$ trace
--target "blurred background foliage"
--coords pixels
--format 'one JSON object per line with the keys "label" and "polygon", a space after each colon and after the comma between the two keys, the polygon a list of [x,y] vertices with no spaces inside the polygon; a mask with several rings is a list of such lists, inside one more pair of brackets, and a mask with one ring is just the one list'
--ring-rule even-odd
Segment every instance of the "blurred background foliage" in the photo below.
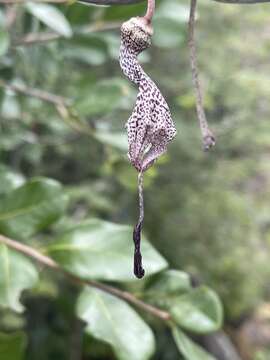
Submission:
{"label": "blurred background foliage", "polygon": [[[165,155],[145,174],[145,190],[146,214],[144,232],[163,258],[149,245],[149,274],[162,270],[168,261],[170,267],[187,272],[196,284],[205,284],[215,290],[224,304],[225,318],[224,327],[245,360],[269,360],[270,337],[269,282],[270,229],[269,193],[270,171],[268,153],[270,149],[270,94],[269,65],[270,33],[268,5],[241,6],[220,4],[210,1],[200,2],[196,33],[200,74],[205,94],[205,106],[211,126],[217,136],[217,146],[209,153],[203,153],[197,121],[188,57],[187,36],[188,2],[179,0],[160,0],[157,5],[152,48],[140,57],[144,67],[160,87],[170,106],[179,133]],[[87,277],[86,269],[101,279],[110,281],[129,280],[131,264],[128,255],[115,279],[106,261],[91,269],[91,254],[80,254],[76,263],[61,248],[61,244],[72,243],[77,234],[93,227],[103,225],[90,219],[97,218],[120,224],[133,225],[137,216],[137,196],[136,173],[127,160],[127,143],[124,125],[129,116],[136,97],[136,89],[123,76],[118,66],[119,28],[121,21],[144,13],[145,4],[126,6],[47,5],[30,3],[23,5],[2,6],[0,14],[0,214],[20,208],[21,203],[34,206],[41,201],[43,205],[33,214],[9,221],[0,216],[0,232],[41,249],[49,245],[47,251],[64,266],[82,277]],[[4,332],[0,337],[0,355],[3,360],[21,360],[21,352],[26,360],[45,360],[114,359],[112,348],[95,340],[109,336],[110,330],[103,336],[82,337],[82,327],[74,315],[78,289],[49,271],[42,271],[37,286],[23,296],[25,315],[7,311],[5,302],[1,302],[0,328],[3,332],[24,329],[27,335],[17,332],[6,340]],[[180,356],[163,326],[141,314],[150,323],[159,339],[153,359],[174,360]],[[90,289],[80,294],[77,312],[85,320],[84,306],[95,300]],[[126,235],[115,247],[119,253],[132,251],[132,239]],[[33,272],[32,264],[12,253],[11,260]],[[30,279],[21,277],[25,289],[32,287],[35,282],[35,273]],[[144,292],[143,286],[132,283],[126,286],[136,293]],[[110,245],[110,230],[106,230],[104,248]],[[8,356],[4,346],[18,349]],[[203,354],[199,353],[186,359],[204,359]],[[15,298],[11,308],[18,310],[21,306]],[[72,231],[60,238],[53,235],[67,230]],[[53,178],[57,181],[44,179],[28,180],[37,177]],[[45,219],[39,217],[44,211],[50,213]],[[110,303],[109,295],[104,301]],[[133,359],[150,358],[138,356]]]}

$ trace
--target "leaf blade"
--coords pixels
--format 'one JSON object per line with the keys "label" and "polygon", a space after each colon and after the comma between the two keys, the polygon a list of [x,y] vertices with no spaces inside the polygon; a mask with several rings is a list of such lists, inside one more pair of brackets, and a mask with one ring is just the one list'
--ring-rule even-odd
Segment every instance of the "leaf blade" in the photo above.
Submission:
{"label": "leaf blade", "polygon": [[26,345],[26,337],[24,333],[22,332],[18,332],[9,334],[1,333],[0,334],[0,359],[17,360],[22,360],[23,358]]}
{"label": "leaf blade", "polygon": [[62,186],[57,182],[53,180],[45,178],[37,178],[27,182],[21,186],[10,192],[3,197],[0,203],[0,233],[11,237],[20,238],[26,238],[32,235],[36,232],[45,228],[57,220],[63,213],[67,204],[67,197],[62,190]]}
{"label": "leaf blade", "polygon": [[129,305],[123,301],[98,289],[85,288],[78,299],[77,308],[77,315],[87,323],[86,332],[98,339],[106,342],[110,344],[119,360],[148,360],[153,353],[155,345],[153,333],[149,327]]}
{"label": "leaf blade", "polygon": [[222,323],[223,317],[223,311],[221,303],[218,297],[214,291],[206,287],[195,288],[193,291],[176,298],[170,309],[170,312],[175,322],[182,327],[187,330],[198,333],[206,333],[215,331],[219,329]]}
{"label": "leaf blade", "polygon": [[61,35],[67,37],[72,37],[72,31],[71,27],[69,23],[65,17],[62,12],[52,5],[29,2],[25,5],[27,10],[34,16],[40,20],[43,23]]}
{"label": "leaf blade", "polygon": [[[135,280],[132,270],[133,258],[133,253],[132,230],[130,227],[113,223],[102,221],[98,219],[91,219],[71,229],[62,235],[57,239],[47,249],[50,255],[67,270],[84,279],[95,279],[113,281],[131,281]],[[144,265],[148,275],[158,272],[167,267],[167,262],[150,244],[146,239],[142,239],[142,251],[144,259]]]}
{"label": "leaf blade", "polygon": [[180,329],[175,326],[174,325],[171,329],[173,337],[175,341],[177,347],[180,353],[184,356],[185,360],[216,360],[216,358],[212,356],[212,355],[208,353],[186,336]]}
{"label": "leaf blade", "polygon": [[21,294],[23,290],[30,289],[37,283],[38,279],[38,274],[36,269],[29,259],[17,252],[9,249],[6,245],[0,243],[0,306],[5,308],[9,308],[17,312],[23,312],[23,307],[19,300]]}

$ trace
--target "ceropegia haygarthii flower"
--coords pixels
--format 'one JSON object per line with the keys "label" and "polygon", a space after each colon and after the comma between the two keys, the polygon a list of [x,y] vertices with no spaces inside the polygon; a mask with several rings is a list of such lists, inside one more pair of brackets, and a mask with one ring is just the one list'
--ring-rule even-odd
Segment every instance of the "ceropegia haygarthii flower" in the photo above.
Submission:
{"label": "ceropegia haygarthii flower", "polygon": [[131,163],[139,172],[138,179],[140,214],[138,222],[134,229],[133,238],[135,246],[134,259],[134,273],[139,278],[144,277],[144,272],[140,250],[141,230],[144,216],[143,209],[143,174],[156,160],[159,157],[166,152],[168,143],[176,136],[176,130],[172,120],[169,108],[165,100],[157,86],[145,72],[139,63],[137,58],[140,53],[151,45],[151,38],[153,30],[146,16],[133,18],[122,24],[121,31],[120,65],[123,72],[130,80],[138,86],[139,90],[134,109],[126,124],[129,145],[128,156]]}

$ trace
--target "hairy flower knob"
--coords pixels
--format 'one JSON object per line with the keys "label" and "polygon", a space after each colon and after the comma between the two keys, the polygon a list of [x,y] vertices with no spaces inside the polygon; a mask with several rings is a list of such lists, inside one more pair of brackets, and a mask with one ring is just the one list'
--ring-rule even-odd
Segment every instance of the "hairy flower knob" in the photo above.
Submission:
{"label": "hairy flower knob", "polygon": [[122,40],[125,46],[133,49],[135,54],[138,54],[147,48],[151,45],[151,38],[153,34],[153,30],[151,25],[142,17],[133,17],[127,21],[122,24],[121,29],[121,34]]}

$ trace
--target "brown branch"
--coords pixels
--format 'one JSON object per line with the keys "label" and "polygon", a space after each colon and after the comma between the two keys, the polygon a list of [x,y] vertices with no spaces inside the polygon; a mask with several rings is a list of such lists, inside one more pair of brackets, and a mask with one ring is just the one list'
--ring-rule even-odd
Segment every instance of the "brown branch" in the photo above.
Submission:
{"label": "brown branch", "polygon": [[48,267],[65,275],[65,277],[74,282],[80,285],[87,285],[101,290],[128,302],[158,318],[164,321],[168,321],[171,317],[169,313],[151,305],[146,303],[141,300],[137,298],[132,294],[126,291],[121,290],[106,284],[101,283],[93,280],[88,280],[82,279],[70,273],[65,270],[57,263],[51,258],[41,253],[35,249],[29,246],[14,240],[0,234],[0,243],[4,244],[9,247],[27,256]]}
{"label": "brown branch", "polygon": [[41,100],[42,101],[47,102],[53,105],[64,122],[70,127],[78,132],[92,136],[93,136],[93,132],[91,128],[85,124],[81,123],[77,115],[72,110],[70,106],[73,100],[67,98],[38,89],[34,88],[30,88],[25,86],[12,84],[7,83],[0,79],[0,87],[4,87],[4,88],[21,94],[25,96],[33,97]]}
{"label": "brown branch", "polygon": [[22,38],[15,41],[14,46],[26,46],[38,43],[43,43],[55,40],[57,40],[62,37],[60,34],[52,32],[45,32],[41,33],[30,33],[26,35]]}
{"label": "brown branch", "polygon": [[[21,39],[16,40],[13,46],[28,46],[36,44],[40,44],[60,39],[68,39],[60,34],[52,32],[42,32],[40,33],[30,33],[25,36]],[[92,25],[81,27],[77,29],[74,29],[73,33],[76,37],[76,35],[83,35],[92,33],[102,31],[112,30],[120,28],[121,23],[117,22],[108,22],[104,23],[102,22],[98,22]]]}
{"label": "brown branch", "polygon": [[195,93],[197,114],[202,135],[204,148],[205,150],[209,150],[213,146],[215,145],[215,139],[211,131],[208,126],[208,124],[203,105],[202,94],[201,86],[200,85],[197,61],[196,49],[194,33],[195,23],[195,16],[197,0],[191,0],[190,10],[189,25],[189,38],[188,42],[190,51],[190,63],[192,75],[192,79],[194,87]]}
{"label": "brown branch", "polygon": [[30,88],[22,85],[9,84],[2,80],[0,80],[0,87],[4,87],[4,88],[26,96],[34,97],[43,101],[50,103],[54,105],[68,105],[72,102],[70,100],[61,96],[50,93],[43,90],[38,89],[34,88]]}

